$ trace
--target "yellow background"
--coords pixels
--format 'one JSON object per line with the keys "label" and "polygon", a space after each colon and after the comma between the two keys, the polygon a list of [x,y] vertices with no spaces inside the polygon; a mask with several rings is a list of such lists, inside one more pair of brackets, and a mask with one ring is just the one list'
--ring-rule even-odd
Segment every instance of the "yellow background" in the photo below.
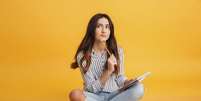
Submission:
{"label": "yellow background", "polygon": [[1,0],[0,3],[0,101],[66,101],[66,95],[74,88],[82,88],[82,80],[78,69],[74,70],[70,69],[70,64],[73,60],[75,52],[80,42],[84,35],[88,21],[93,15],[99,12],[104,12],[110,15],[114,23],[115,27],[116,36],[119,43],[124,49],[125,53],[125,61],[126,75],[131,78],[144,73],[146,71],[151,71],[152,75],[148,78],[144,80],[145,91],[145,95],[142,101],[201,101],[201,0],[79,0]]}

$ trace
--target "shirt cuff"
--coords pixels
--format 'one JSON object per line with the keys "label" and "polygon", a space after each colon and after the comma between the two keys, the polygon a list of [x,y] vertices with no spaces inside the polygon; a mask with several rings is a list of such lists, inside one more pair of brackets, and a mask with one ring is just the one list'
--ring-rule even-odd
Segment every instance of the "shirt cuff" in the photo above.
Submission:
{"label": "shirt cuff", "polygon": [[116,81],[119,87],[122,87],[124,84],[125,80],[127,80],[127,77],[123,75],[119,75],[116,79]]}

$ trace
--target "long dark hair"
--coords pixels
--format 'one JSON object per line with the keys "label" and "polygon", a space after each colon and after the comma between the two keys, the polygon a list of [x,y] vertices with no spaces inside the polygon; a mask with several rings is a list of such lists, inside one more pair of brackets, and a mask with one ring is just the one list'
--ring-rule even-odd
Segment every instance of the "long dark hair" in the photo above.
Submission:
{"label": "long dark hair", "polygon": [[[95,30],[97,26],[97,21],[101,18],[105,18],[109,21],[110,33],[109,39],[106,41],[107,47],[110,52],[113,53],[117,60],[117,67],[116,65],[117,69],[116,67],[115,72],[117,75],[119,72],[119,56],[118,52],[117,43],[114,33],[114,26],[111,19],[110,18],[107,14],[101,13],[97,13],[99,14],[94,15],[90,20],[88,24],[86,33],[81,43],[78,48],[74,58],[76,60],[71,64],[71,68],[74,69],[76,69],[78,66],[78,62],[81,64],[85,61],[86,61],[86,66],[84,67],[81,65],[81,69],[82,67],[85,73],[86,73],[90,65],[91,61],[91,53],[92,49],[95,39]],[[79,62],[78,60],[77,62],[77,57],[79,52],[80,52],[82,51],[84,55],[83,56]],[[105,65],[106,67],[107,69],[107,61]],[[108,55],[109,57],[109,54]]]}

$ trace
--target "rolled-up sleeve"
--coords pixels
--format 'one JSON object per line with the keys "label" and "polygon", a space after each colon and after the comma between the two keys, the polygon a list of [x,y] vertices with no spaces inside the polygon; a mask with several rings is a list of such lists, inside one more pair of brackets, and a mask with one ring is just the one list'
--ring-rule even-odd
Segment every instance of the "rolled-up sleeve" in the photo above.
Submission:
{"label": "rolled-up sleeve", "polygon": [[84,89],[90,92],[96,93],[102,90],[103,88],[99,79],[99,77],[97,80],[90,69],[88,69],[88,70],[85,74],[82,67],[81,68],[81,64],[82,66],[86,66],[86,61],[85,61],[82,63],[80,63],[81,58],[83,57],[83,53],[81,51],[79,54],[78,52],[77,60],[79,68],[80,66],[80,71],[82,75],[82,78],[84,82]]}
{"label": "rolled-up sleeve", "polygon": [[119,55],[120,63],[120,69],[119,74],[116,79],[116,81],[118,86],[121,87],[123,86],[125,81],[127,78],[124,73],[124,53],[123,48],[118,48]]}

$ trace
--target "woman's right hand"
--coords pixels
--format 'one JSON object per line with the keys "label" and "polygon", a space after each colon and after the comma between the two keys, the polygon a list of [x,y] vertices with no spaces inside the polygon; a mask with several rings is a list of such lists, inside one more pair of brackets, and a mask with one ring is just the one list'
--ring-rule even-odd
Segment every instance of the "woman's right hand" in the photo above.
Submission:
{"label": "woman's right hand", "polygon": [[111,75],[115,70],[115,65],[117,65],[117,61],[114,55],[113,54],[111,55],[110,56],[107,61],[108,63],[108,69],[107,69],[109,73],[110,71]]}

